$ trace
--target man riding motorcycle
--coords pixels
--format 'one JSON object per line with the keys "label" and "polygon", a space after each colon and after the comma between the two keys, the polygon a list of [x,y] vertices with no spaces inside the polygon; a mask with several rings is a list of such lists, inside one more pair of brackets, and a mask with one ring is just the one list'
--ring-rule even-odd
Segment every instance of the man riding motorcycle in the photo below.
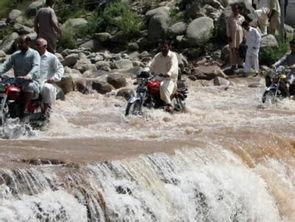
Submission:
{"label": "man riding motorcycle", "polygon": [[27,112],[29,103],[33,99],[38,98],[40,90],[40,85],[39,81],[40,73],[40,58],[39,53],[35,50],[29,47],[31,40],[28,36],[23,35],[19,37],[17,42],[19,50],[11,55],[8,60],[3,63],[5,64],[0,65],[0,75],[4,74],[12,68],[14,71],[14,75],[16,79],[15,84],[21,87],[23,93],[21,103],[22,101],[21,108],[21,117],[25,116]]}
{"label": "man riding motorcycle", "polygon": [[[289,44],[290,44],[291,53],[287,55],[286,55],[276,62],[273,66],[276,67],[282,66],[286,66],[291,69],[291,70],[287,77],[287,82],[286,84],[287,90],[291,95],[295,95],[295,39],[294,39],[292,40],[291,40]],[[267,76],[266,78],[266,82],[268,85],[269,80]]]}
{"label": "man riding motorcycle", "polygon": [[171,43],[167,40],[163,40],[165,41],[161,42],[160,47],[161,52],[155,55],[155,56],[152,60],[149,66],[151,72],[157,74],[161,74],[162,78],[160,89],[160,97],[165,103],[165,111],[170,112],[172,112],[171,96],[175,93],[177,85],[178,73],[178,61],[176,53],[175,53],[170,50],[171,46]]}
{"label": "man riding motorcycle", "polygon": [[47,42],[44,38],[39,38],[36,42],[36,46],[39,53],[41,57],[40,72],[41,93],[43,106],[42,109],[42,117],[44,118],[48,118],[50,109],[56,98],[57,91],[54,82],[59,81],[60,81],[64,73],[64,69],[62,65],[58,59],[55,55],[47,51]]}

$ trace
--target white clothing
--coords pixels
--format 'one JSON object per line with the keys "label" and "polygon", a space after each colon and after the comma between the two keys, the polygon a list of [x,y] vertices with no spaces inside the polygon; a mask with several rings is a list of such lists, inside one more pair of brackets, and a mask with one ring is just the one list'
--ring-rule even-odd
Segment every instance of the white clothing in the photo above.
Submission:
{"label": "white clothing", "polygon": [[161,83],[160,90],[160,96],[163,101],[167,104],[171,104],[171,97],[172,95],[175,91],[177,86],[178,70],[178,61],[176,53],[169,51],[167,56],[163,56],[161,52],[156,55],[151,62],[149,66],[152,73],[161,74],[167,74],[169,77],[163,79]]}
{"label": "white clothing", "polygon": [[60,81],[64,73],[64,69],[62,65],[58,59],[55,55],[47,51],[42,55],[41,56],[41,62],[40,69],[41,69],[40,73],[41,87],[41,91],[42,99],[43,103],[51,104],[55,102],[56,96],[57,91],[55,85],[50,83],[46,83],[47,80]]}
{"label": "white clothing", "polygon": [[250,27],[249,31],[246,31],[245,36],[247,48],[244,70],[245,73],[249,73],[251,68],[254,67],[256,73],[259,72],[259,62],[258,58],[260,45],[261,37],[260,33],[259,32],[256,28]]}

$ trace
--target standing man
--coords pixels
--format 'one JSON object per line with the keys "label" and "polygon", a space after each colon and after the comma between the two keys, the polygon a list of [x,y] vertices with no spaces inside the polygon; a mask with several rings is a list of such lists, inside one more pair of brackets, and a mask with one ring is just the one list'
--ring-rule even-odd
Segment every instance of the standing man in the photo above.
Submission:
{"label": "standing man", "polygon": [[11,55],[7,61],[0,67],[0,75],[4,74],[12,68],[14,71],[14,75],[16,79],[15,83],[20,86],[23,92],[22,108],[21,112],[21,116],[23,116],[25,112],[31,99],[39,98],[38,97],[40,90],[39,77],[40,79],[40,58],[39,53],[35,50],[28,47],[31,41],[30,37],[23,35],[19,37],[17,43],[20,50]]}
{"label": "standing man", "polygon": [[276,30],[279,30],[280,22],[281,10],[279,0],[269,0],[269,9],[270,7],[269,20],[270,24],[269,25],[269,34],[273,34],[273,36],[276,32]]}
{"label": "standing man", "polygon": [[259,27],[261,31],[262,35],[267,35],[267,28],[269,24],[269,15],[270,11],[269,4],[269,0],[256,0],[254,1],[253,1],[256,6],[256,8],[255,12],[257,16],[257,24]]}
{"label": "standing man", "polygon": [[257,29],[253,27],[251,27],[247,21],[244,21],[242,25],[242,27],[246,30],[245,37],[247,48],[245,63],[244,70],[245,75],[249,74],[250,71],[252,67],[254,68],[255,72],[255,76],[258,75],[259,71],[259,52],[261,39],[261,35]]}
{"label": "standing man", "polygon": [[172,112],[171,95],[176,91],[178,75],[178,61],[176,53],[171,51],[170,48],[171,48],[171,44],[168,40],[164,40],[160,45],[161,52],[155,55],[155,56],[151,62],[149,67],[151,72],[157,74],[162,74],[163,76],[163,80],[161,81],[160,92],[160,97],[165,103],[166,104],[165,111],[170,112]]}
{"label": "standing man", "polygon": [[50,109],[56,98],[57,91],[54,83],[57,81],[60,81],[64,73],[64,69],[62,65],[56,56],[46,50],[47,45],[47,41],[45,39],[39,38],[36,42],[36,46],[39,53],[41,57],[40,70],[41,93],[43,105],[42,113],[44,118],[48,117]]}
{"label": "standing man", "polygon": [[233,6],[232,4],[232,13],[228,19],[227,22],[227,34],[230,51],[230,63],[232,66],[232,70],[236,69],[240,64],[241,67],[242,63],[242,60],[239,55],[239,47],[243,40],[243,30],[241,25],[245,19],[244,18],[240,13],[240,8],[238,4],[234,4]]}
{"label": "standing man", "polygon": [[61,34],[61,29],[60,29],[56,15],[53,9],[53,6],[55,2],[55,0],[46,0],[46,7],[39,9],[35,18],[34,22],[35,30],[38,36],[38,38],[45,38],[48,44],[46,49],[50,52],[53,53],[55,52],[58,34],[62,35]]}

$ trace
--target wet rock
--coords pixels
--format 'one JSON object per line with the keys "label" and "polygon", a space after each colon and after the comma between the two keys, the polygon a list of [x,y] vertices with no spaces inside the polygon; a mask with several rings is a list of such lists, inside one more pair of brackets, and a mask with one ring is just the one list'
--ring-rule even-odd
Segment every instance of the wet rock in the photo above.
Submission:
{"label": "wet rock", "polygon": [[96,56],[89,57],[89,58],[92,64],[93,62],[94,64],[99,61],[103,61],[104,57],[103,59],[103,56],[98,53],[96,54],[94,55]]}
{"label": "wet rock", "polygon": [[15,22],[18,17],[21,16],[22,12],[20,10],[14,9],[9,13],[8,18],[8,22],[13,22],[11,23]]}
{"label": "wet rock", "polygon": [[97,91],[97,92],[101,94],[105,94],[112,91],[113,87],[108,83],[102,81],[98,81],[96,80],[92,82],[92,89]]}
{"label": "wet rock", "polygon": [[37,12],[37,10],[44,6],[45,2],[45,0],[35,0],[37,1],[33,1],[27,8],[26,11],[26,15],[30,17],[31,16],[35,16]]}
{"label": "wet rock", "polygon": [[277,47],[278,47],[278,43],[275,37],[276,36],[274,36],[270,34],[269,35],[263,36],[261,40],[261,48],[270,47],[270,48]]}
{"label": "wet rock", "polygon": [[57,83],[57,84],[62,90],[64,94],[66,94],[74,90],[75,87],[74,82],[72,76],[66,76],[62,78],[60,82]]}
{"label": "wet rock", "polygon": [[83,94],[89,94],[91,90],[90,90],[86,80],[85,79],[81,79],[76,81],[75,82],[75,89]]}
{"label": "wet rock", "polygon": [[140,61],[133,61],[133,67],[142,67],[145,65]]}
{"label": "wet rock", "polygon": [[228,80],[224,78],[216,76],[213,81],[214,85],[217,86],[224,86],[226,90],[230,85],[232,83]]}
{"label": "wet rock", "polygon": [[112,85],[115,89],[121,88],[126,86],[127,84],[126,78],[123,75],[119,74],[111,74],[107,76],[107,82]]}
{"label": "wet rock", "polygon": [[186,31],[186,36],[188,43],[192,46],[196,46],[205,43],[212,37],[213,33],[214,26],[213,21],[211,18],[206,17],[203,17],[195,19],[188,25],[188,27]]}
{"label": "wet rock", "polygon": [[121,89],[117,92],[116,96],[125,98],[127,101],[133,94],[134,96],[134,92],[133,89],[128,88],[124,88],[122,89]]}
{"label": "wet rock", "polygon": [[70,67],[67,67],[63,68],[65,69],[65,76],[71,76],[71,77],[76,79],[77,78],[81,78],[83,77],[79,70],[68,68]]}
{"label": "wet rock", "polygon": [[10,54],[14,51],[15,45],[15,40],[19,37],[18,33],[14,32],[12,33],[6,38],[5,39],[1,44],[0,46],[0,50],[3,50],[5,53]]}
{"label": "wet rock", "polygon": [[67,56],[66,56],[64,60],[63,65],[66,66],[73,67],[77,62],[79,58],[79,55],[77,54],[71,54]]}
{"label": "wet rock", "polygon": [[211,65],[205,66],[206,65],[201,65],[199,66],[194,68],[192,71],[191,75],[195,76],[197,79],[210,80],[214,79],[216,77],[228,78],[219,66],[215,65]]}
{"label": "wet rock", "polygon": [[123,69],[127,70],[133,67],[133,64],[131,60],[127,59],[120,59],[122,60],[115,61],[111,63],[111,68],[116,69]]}

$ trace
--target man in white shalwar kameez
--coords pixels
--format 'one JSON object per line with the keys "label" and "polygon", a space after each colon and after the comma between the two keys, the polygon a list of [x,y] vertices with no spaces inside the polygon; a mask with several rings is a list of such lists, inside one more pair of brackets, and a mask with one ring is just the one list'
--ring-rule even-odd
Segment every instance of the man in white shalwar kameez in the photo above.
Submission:
{"label": "man in white shalwar kameez", "polygon": [[163,80],[161,81],[160,92],[160,97],[166,104],[165,110],[169,112],[173,111],[172,110],[171,97],[175,92],[177,88],[178,70],[178,61],[176,53],[172,52],[170,49],[170,42],[166,41],[165,41],[161,43],[161,52],[156,55],[155,56],[151,62],[149,67],[151,72],[157,74],[162,74],[163,76]]}
{"label": "man in white shalwar kameez", "polygon": [[257,29],[253,27],[251,27],[247,21],[244,21],[242,25],[242,27],[246,30],[245,37],[247,48],[245,63],[244,68],[244,73],[248,75],[252,67],[254,68],[256,75],[258,75],[259,71],[259,54],[261,38],[261,35]]}
{"label": "man in white shalwar kameez", "polygon": [[40,72],[41,91],[43,106],[42,113],[45,119],[49,116],[49,111],[56,98],[57,91],[54,83],[61,80],[62,77],[64,73],[64,69],[62,65],[56,56],[46,50],[47,45],[47,41],[43,38],[39,38],[36,42],[36,46],[39,53],[41,57]]}

